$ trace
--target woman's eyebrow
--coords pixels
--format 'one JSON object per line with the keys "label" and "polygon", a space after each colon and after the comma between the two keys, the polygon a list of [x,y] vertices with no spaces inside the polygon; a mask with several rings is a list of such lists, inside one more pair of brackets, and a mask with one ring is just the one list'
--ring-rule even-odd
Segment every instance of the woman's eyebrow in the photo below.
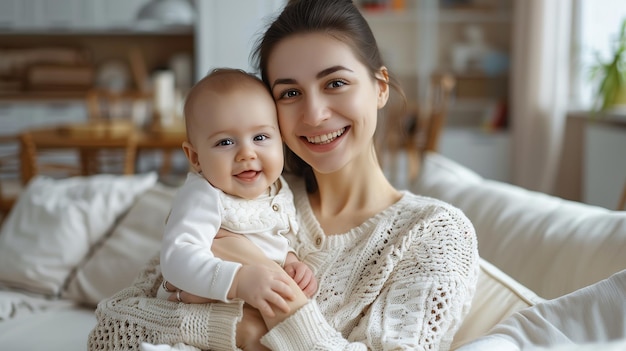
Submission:
{"label": "woman's eyebrow", "polygon": [[[316,74],[316,79],[319,79],[338,71],[344,70],[346,71],[353,72],[353,71],[343,66],[339,65],[335,66],[333,66],[325,69]],[[276,85],[283,84],[295,84],[298,82],[294,79],[290,78],[279,78],[274,81],[272,85],[272,90]]]}
{"label": "woman's eyebrow", "polygon": [[333,73],[341,70],[345,70],[350,72],[354,72],[353,71],[343,66],[339,65],[335,66],[333,66],[329,68],[323,70],[319,72],[316,76],[317,79],[319,79],[325,76],[329,75]]}
{"label": "woman's eyebrow", "polygon": [[298,82],[294,79],[288,78],[279,78],[274,81],[271,88],[272,88],[272,91],[276,85],[283,84],[295,84]]}

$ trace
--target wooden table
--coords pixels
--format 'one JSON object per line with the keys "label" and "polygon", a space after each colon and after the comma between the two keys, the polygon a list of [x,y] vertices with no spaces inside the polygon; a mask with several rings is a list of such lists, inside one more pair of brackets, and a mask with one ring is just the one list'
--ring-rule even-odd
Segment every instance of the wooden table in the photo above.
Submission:
{"label": "wooden table", "polygon": [[185,129],[177,125],[170,128],[160,128],[142,129],[128,123],[111,123],[94,122],[88,123],[63,125],[26,130],[21,136],[22,144],[21,150],[22,170],[22,178],[25,183],[37,173],[36,156],[36,150],[63,149],[76,149],[80,153],[81,175],[88,175],[94,173],[92,164],[94,153],[99,150],[110,149],[120,149],[125,150],[124,174],[130,174],[134,173],[137,154],[143,150],[161,150],[165,153],[164,162],[161,168],[161,172],[168,172],[171,166],[168,155],[175,150],[180,150],[182,144],[186,139]]}

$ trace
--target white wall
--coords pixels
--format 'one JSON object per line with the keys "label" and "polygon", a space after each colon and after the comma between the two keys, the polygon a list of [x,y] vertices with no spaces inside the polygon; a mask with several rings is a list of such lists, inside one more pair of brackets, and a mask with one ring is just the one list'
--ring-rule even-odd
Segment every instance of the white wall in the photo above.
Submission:
{"label": "white wall", "polygon": [[196,79],[200,79],[213,68],[220,67],[240,68],[252,72],[253,68],[250,61],[250,56],[256,40],[276,13],[283,7],[285,0],[196,0],[197,17],[196,28]]}

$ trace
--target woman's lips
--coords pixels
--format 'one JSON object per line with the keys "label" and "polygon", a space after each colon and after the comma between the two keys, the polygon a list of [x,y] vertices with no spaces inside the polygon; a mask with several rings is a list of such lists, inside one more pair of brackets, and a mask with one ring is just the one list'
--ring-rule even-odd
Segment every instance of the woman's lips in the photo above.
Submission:
{"label": "woman's lips", "polygon": [[312,144],[318,145],[322,145],[330,143],[345,133],[346,129],[346,127],[340,129],[333,132],[327,133],[322,135],[318,135],[313,137],[305,137],[308,142]]}

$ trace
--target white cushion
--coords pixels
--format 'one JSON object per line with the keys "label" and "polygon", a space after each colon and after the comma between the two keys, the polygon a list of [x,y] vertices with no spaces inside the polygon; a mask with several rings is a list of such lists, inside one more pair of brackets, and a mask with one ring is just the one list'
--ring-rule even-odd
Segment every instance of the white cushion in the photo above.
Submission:
{"label": "white cushion", "polygon": [[96,325],[97,321],[93,310],[73,306],[64,308],[55,308],[0,323],[0,343],[2,350],[36,350],[59,351],[83,351],[87,349],[87,338],[89,333]]}
{"label": "white cushion", "polygon": [[496,267],[483,259],[480,259],[480,269],[476,292],[473,299],[470,311],[464,320],[460,328],[455,335],[451,349],[454,349],[485,334],[495,325],[517,311],[534,305],[544,300],[530,290],[501,271]]}
{"label": "white cushion", "polygon": [[563,199],[504,183],[484,179],[453,161],[435,153],[427,153],[421,174],[413,189],[417,193],[441,199],[463,210],[476,228],[478,239],[480,255],[544,298],[552,298],[560,296],[608,277],[626,266],[626,212],[609,210]]}
{"label": "white cushion", "polygon": [[159,183],[138,197],[137,201],[114,229],[111,235],[100,245],[93,250],[93,254],[89,256],[70,279],[66,289],[62,294],[63,297],[86,304],[94,306],[101,300],[130,285],[138,274],[148,261],[152,257],[160,250],[164,224],[169,213],[175,188],[168,187]]}
{"label": "white cushion", "polygon": [[137,196],[156,183],[157,173],[130,176],[100,175],[88,177],[76,177],[57,180],[39,175],[31,181],[23,192],[0,230],[0,286],[12,287],[43,294],[57,296],[70,273],[85,257],[94,243],[98,242],[111,228],[120,215],[128,209]]}

